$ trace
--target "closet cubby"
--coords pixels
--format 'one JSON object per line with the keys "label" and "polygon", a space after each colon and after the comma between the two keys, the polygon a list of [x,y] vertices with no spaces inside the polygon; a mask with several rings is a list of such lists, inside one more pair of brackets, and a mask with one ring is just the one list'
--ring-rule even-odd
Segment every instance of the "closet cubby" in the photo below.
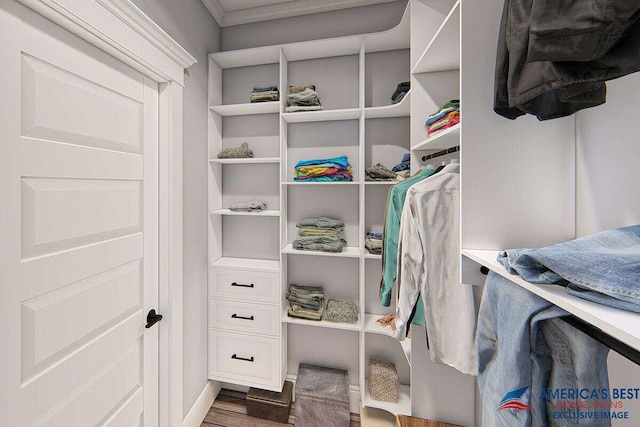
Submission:
{"label": "closet cubby", "polygon": [[402,49],[389,51],[368,53],[365,54],[365,79],[364,83],[365,103],[366,108],[392,105],[391,97],[399,83],[409,81],[410,74],[409,69],[410,54],[409,49]]}
{"label": "closet cubby", "polygon": [[[311,84],[315,85],[319,98],[324,110],[359,108],[359,55],[347,55],[337,57],[328,57],[295,61],[289,60],[287,64],[288,85],[301,86]],[[302,111],[289,114],[303,114],[314,113]]]}
{"label": "closet cubby", "polygon": [[279,232],[277,218],[263,215],[260,213],[243,216],[224,216],[222,220],[222,238],[223,242],[222,257],[229,257],[274,260],[279,260],[278,236]]}
{"label": "closet cubby", "polygon": [[[352,168],[353,182],[360,181],[362,173],[359,167],[359,120],[342,120],[340,121],[328,121],[308,123],[296,123],[288,125],[286,143],[286,181],[292,183],[304,183],[300,181],[294,181],[296,163],[301,160],[336,157],[346,155]],[[308,185],[316,185],[320,182],[309,182]],[[307,114],[310,112],[301,112],[289,114]],[[336,183],[345,183],[340,181]]]}

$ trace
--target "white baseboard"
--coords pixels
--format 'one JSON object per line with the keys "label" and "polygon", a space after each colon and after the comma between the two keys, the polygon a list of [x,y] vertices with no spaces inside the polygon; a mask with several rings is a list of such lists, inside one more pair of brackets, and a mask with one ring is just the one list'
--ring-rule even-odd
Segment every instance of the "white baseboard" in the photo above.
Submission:
{"label": "white baseboard", "polygon": [[[360,414],[360,404],[361,398],[360,387],[355,385],[349,384],[350,400],[350,412],[353,414]],[[286,380],[293,382],[294,385],[295,386],[297,375],[287,374]],[[293,399],[295,402],[295,387],[294,387]]]}
{"label": "white baseboard", "polygon": [[183,427],[200,427],[219,392],[222,384],[220,382],[209,380],[201,393],[183,420]]}

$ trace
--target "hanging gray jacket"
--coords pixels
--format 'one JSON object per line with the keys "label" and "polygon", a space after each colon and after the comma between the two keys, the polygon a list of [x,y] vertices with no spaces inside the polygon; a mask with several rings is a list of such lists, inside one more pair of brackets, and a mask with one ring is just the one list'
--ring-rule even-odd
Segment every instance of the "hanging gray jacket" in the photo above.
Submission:
{"label": "hanging gray jacket", "polygon": [[606,96],[605,82],[640,70],[640,0],[505,0],[499,37],[496,65],[494,110],[502,116],[513,119],[527,113],[536,115],[540,121],[570,115],[582,109],[599,105],[605,102]]}

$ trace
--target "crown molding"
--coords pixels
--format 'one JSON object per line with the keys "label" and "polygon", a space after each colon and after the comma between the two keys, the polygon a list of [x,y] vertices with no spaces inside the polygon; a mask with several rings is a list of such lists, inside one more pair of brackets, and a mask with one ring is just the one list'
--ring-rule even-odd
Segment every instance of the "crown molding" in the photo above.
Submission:
{"label": "crown molding", "polygon": [[213,17],[216,22],[222,27],[225,15],[225,10],[221,5],[218,0],[201,0],[202,2]]}
{"label": "crown molding", "polygon": [[186,69],[198,61],[191,55],[149,17],[130,1],[126,0],[95,0],[112,13],[175,62]]}
{"label": "crown molding", "polygon": [[225,12],[218,0],[201,0],[221,27],[231,26],[257,22],[291,17],[356,7],[374,5],[398,0],[297,0],[292,2],[282,3],[229,12]]}

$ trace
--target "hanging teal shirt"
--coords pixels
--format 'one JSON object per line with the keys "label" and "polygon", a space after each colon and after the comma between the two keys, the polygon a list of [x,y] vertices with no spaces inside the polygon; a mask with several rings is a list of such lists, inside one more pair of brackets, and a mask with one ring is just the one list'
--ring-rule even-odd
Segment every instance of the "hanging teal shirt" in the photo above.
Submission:
{"label": "hanging teal shirt", "polygon": [[[388,307],[390,305],[392,289],[396,279],[397,271],[397,256],[399,241],[399,237],[400,221],[407,191],[414,184],[428,177],[434,173],[437,169],[426,168],[415,175],[397,184],[390,189],[385,214],[385,220],[383,241],[382,270],[383,275],[380,286],[380,298],[381,304]],[[425,324],[424,309],[421,298],[419,298],[416,305],[416,311],[412,323],[424,326]]]}

